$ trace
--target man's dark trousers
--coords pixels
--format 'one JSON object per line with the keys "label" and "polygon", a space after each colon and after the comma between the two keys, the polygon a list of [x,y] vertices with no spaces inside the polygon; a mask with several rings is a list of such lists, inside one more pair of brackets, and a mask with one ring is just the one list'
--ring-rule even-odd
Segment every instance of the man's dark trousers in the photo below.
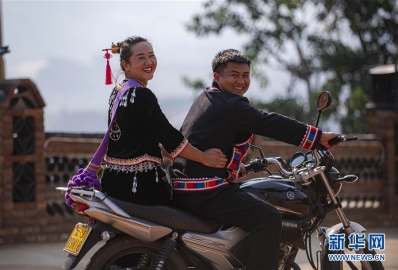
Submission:
{"label": "man's dark trousers", "polygon": [[222,223],[239,227],[250,233],[247,237],[233,248],[234,255],[243,263],[247,270],[272,270],[277,269],[279,251],[281,227],[281,217],[279,211],[273,206],[260,199],[256,196],[240,189],[237,185],[224,187],[217,190],[205,193],[174,194],[173,200],[175,205],[182,207],[206,217],[216,220]]}

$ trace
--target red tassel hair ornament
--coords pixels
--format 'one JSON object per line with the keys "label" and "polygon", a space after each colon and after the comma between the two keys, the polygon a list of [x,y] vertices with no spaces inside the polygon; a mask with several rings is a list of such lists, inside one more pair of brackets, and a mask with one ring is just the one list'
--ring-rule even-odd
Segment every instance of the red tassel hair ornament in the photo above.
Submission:
{"label": "red tassel hair ornament", "polygon": [[101,51],[106,51],[104,57],[106,60],[107,61],[106,68],[105,84],[108,85],[112,84],[112,80],[113,76],[109,62],[109,59],[113,56],[108,52],[112,50],[113,49],[104,49]]}

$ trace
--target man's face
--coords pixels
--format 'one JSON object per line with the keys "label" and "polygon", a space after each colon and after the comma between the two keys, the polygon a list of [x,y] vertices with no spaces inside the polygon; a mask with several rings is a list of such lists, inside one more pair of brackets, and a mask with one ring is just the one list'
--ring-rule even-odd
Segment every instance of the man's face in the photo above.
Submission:
{"label": "man's face", "polygon": [[213,75],[215,80],[221,88],[220,90],[232,93],[238,95],[243,96],[249,88],[250,84],[250,69],[248,64],[246,63],[232,62],[228,62],[225,68],[219,73],[215,72]]}

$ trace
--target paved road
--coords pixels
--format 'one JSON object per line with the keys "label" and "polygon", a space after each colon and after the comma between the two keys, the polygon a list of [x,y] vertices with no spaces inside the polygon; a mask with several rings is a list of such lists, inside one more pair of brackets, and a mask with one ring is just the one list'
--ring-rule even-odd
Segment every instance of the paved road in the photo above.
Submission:
{"label": "paved road", "polygon": [[[40,243],[36,244],[23,244],[0,246],[0,270],[51,270],[60,269],[67,254],[63,250],[64,243]],[[385,251],[377,253],[386,255],[386,261],[383,263],[386,270],[398,270],[398,228],[384,229],[369,229],[368,233],[386,233],[386,247]],[[304,251],[299,251],[296,261],[300,266],[302,270],[310,270],[312,269],[307,259]],[[102,246],[102,243],[98,243],[78,265],[77,270],[83,270],[89,258],[96,250]],[[312,244],[313,254],[319,247],[316,237],[312,237]],[[343,268],[350,269],[346,264]]]}

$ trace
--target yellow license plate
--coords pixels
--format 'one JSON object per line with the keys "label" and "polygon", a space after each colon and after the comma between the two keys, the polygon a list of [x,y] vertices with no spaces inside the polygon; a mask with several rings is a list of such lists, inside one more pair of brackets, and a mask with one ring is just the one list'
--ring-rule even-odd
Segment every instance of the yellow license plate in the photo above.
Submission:
{"label": "yellow license plate", "polygon": [[64,251],[65,251],[72,254],[73,255],[77,256],[79,253],[88,236],[91,231],[92,227],[89,226],[85,224],[79,223],[77,223],[68,240],[66,244],[65,243]]}

